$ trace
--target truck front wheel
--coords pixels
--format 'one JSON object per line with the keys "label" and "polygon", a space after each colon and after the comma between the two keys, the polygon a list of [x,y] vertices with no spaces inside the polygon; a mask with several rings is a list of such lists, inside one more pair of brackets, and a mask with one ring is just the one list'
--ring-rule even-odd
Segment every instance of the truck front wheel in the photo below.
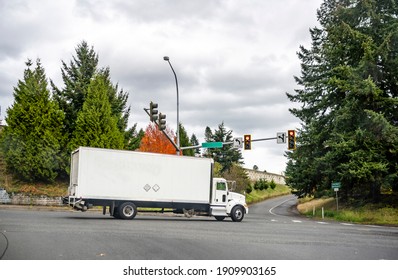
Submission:
{"label": "truck front wheel", "polygon": [[244,210],[242,206],[238,205],[237,205],[233,207],[231,213],[231,217],[232,221],[237,222],[241,222],[243,220],[244,216]]}
{"label": "truck front wheel", "polygon": [[136,216],[137,212],[137,208],[136,207],[133,203],[129,202],[126,202],[122,204],[117,208],[118,216],[122,219],[132,219]]}

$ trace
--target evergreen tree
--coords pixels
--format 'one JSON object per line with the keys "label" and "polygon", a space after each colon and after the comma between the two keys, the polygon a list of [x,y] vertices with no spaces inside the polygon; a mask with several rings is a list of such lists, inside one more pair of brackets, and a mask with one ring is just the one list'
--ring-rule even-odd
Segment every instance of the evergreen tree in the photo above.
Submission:
{"label": "evergreen tree", "polygon": [[62,61],[62,66],[61,70],[64,87],[62,90],[58,89],[51,80],[51,84],[53,88],[54,96],[60,107],[65,113],[65,133],[71,135],[75,129],[78,114],[82,109],[87,93],[88,87],[91,81],[98,69],[98,57],[93,48],[88,46],[87,42],[84,41],[75,48],[76,56],[73,56],[68,67],[66,62]]}
{"label": "evergreen tree", "polygon": [[137,133],[137,123],[126,132],[128,134],[127,136],[128,142],[125,146],[126,149],[134,151],[139,149],[141,142],[142,138],[144,137],[145,133],[143,129],[140,129]]}
{"label": "evergreen tree", "polygon": [[[210,127],[207,126],[205,129],[205,142],[210,142],[214,141],[213,138],[213,133]],[[212,157],[213,155],[213,150],[211,149],[205,149],[203,153],[205,157]]]}
{"label": "evergreen tree", "polygon": [[[73,56],[68,66],[63,60],[61,69],[64,88],[59,90],[52,81],[53,90],[54,96],[60,107],[65,113],[65,122],[64,133],[67,138],[63,147],[63,160],[66,172],[68,170],[70,157],[70,148],[76,145],[70,141],[76,141],[75,132],[77,125],[78,116],[82,110],[88,95],[88,90],[92,80],[99,74],[101,75],[104,83],[102,91],[106,89],[106,95],[110,103],[111,113],[117,120],[117,127],[120,133],[123,133],[124,141],[124,146],[119,148],[128,148],[133,141],[131,131],[127,130],[128,119],[130,112],[130,107],[127,107],[128,94],[118,87],[118,84],[114,85],[111,81],[109,68],[98,69],[98,57],[93,48],[88,46],[87,42],[84,41],[75,48],[76,56]],[[101,138],[101,135],[97,135],[96,138]]]}
{"label": "evergreen tree", "polygon": [[318,17],[321,27],[311,29],[312,45],[310,49],[300,47],[299,57],[302,62],[301,77],[296,77],[296,81],[302,88],[296,91],[295,95],[288,94],[290,101],[302,103],[302,107],[290,111],[302,121],[302,127],[299,131],[297,150],[287,155],[289,160],[286,172],[288,183],[303,193],[323,192],[330,189],[331,181],[342,181],[344,197],[358,196],[371,197],[374,201],[379,198],[382,185],[397,190],[397,137],[391,137],[397,134],[398,110],[398,6],[394,1],[325,0],[318,12]]}
{"label": "evergreen tree", "polygon": [[111,104],[109,100],[108,89],[109,84],[108,83],[107,76],[102,73],[98,73],[91,81],[87,91],[87,95],[81,111],[78,113],[75,130],[73,131],[72,138],[69,145],[70,151],[80,146],[86,146],[104,148],[122,149],[124,146],[124,134],[118,129],[118,119],[112,112]]}
{"label": "evergreen tree", "polygon": [[[185,147],[192,146],[192,145],[189,138],[185,128],[180,122],[179,130],[180,134],[180,145],[181,147]],[[192,149],[185,149],[187,150],[182,150],[182,154],[186,156],[194,156],[194,150]]]}
{"label": "evergreen tree", "polygon": [[[192,135],[190,139],[190,142],[192,146],[197,146],[199,145],[199,141],[196,136],[197,135],[193,134]],[[194,155],[197,156],[201,155],[200,154],[200,148],[197,148],[192,151],[194,151]]]}
{"label": "evergreen tree", "polygon": [[[113,85],[110,78],[110,71],[109,67],[105,68],[100,71],[106,79],[108,90],[108,95],[111,106],[111,111],[113,115],[117,118],[118,122],[118,127],[121,132],[124,132],[127,130],[128,120],[130,113],[130,107],[127,107],[128,93],[123,91],[123,89],[119,89],[119,84]],[[131,140],[128,138],[129,134],[126,131],[125,135],[125,145]]]}
{"label": "evergreen tree", "polygon": [[[233,164],[235,163],[239,164],[243,164],[243,158],[240,150],[236,149],[231,145],[223,145],[222,148],[211,149],[207,149],[207,155],[213,157],[215,161],[219,162],[222,166],[222,172],[229,171]],[[227,131],[225,127],[223,121],[213,133],[209,127],[206,127],[205,133],[206,141],[209,142],[233,142],[232,130]]]}
{"label": "evergreen tree", "polygon": [[213,139],[213,133],[210,127],[207,126],[205,129],[205,141],[207,142],[211,142]]}
{"label": "evergreen tree", "polygon": [[14,103],[7,111],[7,125],[2,136],[2,148],[8,169],[18,177],[25,181],[52,181],[56,178],[61,167],[60,154],[61,145],[63,138],[62,130],[64,117],[63,112],[58,108],[57,103],[51,99],[46,78],[45,71],[38,58],[35,68],[31,70],[32,64],[30,60],[26,63],[28,68],[24,71],[24,76],[23,80],[18,81],[18,85],[14,89]]}

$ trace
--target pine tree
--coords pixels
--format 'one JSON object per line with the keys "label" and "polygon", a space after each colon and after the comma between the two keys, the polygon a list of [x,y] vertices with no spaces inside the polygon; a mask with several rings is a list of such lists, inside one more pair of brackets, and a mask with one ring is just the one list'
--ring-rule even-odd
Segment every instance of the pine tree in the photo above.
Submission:
{"label": "pine tree", "polygon": [[62,131],[64,116],[63,112],[58,108],[57,103],[51,99],[46,78],[45,71],[38,58],[35,68],[31,70],[32,64],[30,60],[26,63],[27,68],[24,72],[24,79],[19,81],[17,86],[14,89],[14,103],[7,111],[7,125],[2,136],[2,147],[5,159],[7,164],[7,168],[19,178],[25,181],[40,181],[51,182],[57,177],[59,172],[62,167],[60,158],[61,144],[63,140],[63,136]]}
{"label": "pine tree", "polygon": [[[223,145],[222,148],[211,149],[207,149],[207,156],[213,157],[213,159],[221,164],[222,168],[221,172],[229,171],[234,163],[239,164],[243,164],[243,158],[240,150],[236,149],[231,145]],[[213,131],[207,126],[205,132],[205,137],[207,142],[233,142],[232,130],[227,130],[223,122]]]}
{"label": "pine tree", "polygon": [[[190,139],[190,142],[192,146],[198,146],[199,144],[199,140],[198,140],[196,135],[194,134],[193,133]],[[200,154],[200,148],[196,148],[195,150],[194,148],[194,155],[199,156]]]}
{"label": "pine tree", "polygon": [[139,149],[143,136],[144,138],[145,133],[143,129],[139,129],[141,130],[137,131],[137,123],[126,132],[128,134],[127,136],[128,142],[126,146],[124,147],[128,150],[136,151],[135,150]]}
{"label": "pine tree", "polygon": [[124,134],[118,129],[118,119],[112,112],[111,104],[109,100],[108,91],[108,81],[106,75],[103,73],[98,73],[91,81],[87,91],[87,95],[81,111],[78,113],[75,130],[73,131],[72,138],[69,144],[70,151],[80,146],[86,146],[103,148],[122,149],[124,146]]}
{"label": "pine tree", "polygon": [[64,88],[59,90],[51,80],[51,84],[53,88],[54,96],[60,107],[65,113],[65,133],[71,136],[75,128],[78,114],[82,109],[91,80],[97,71],[98,69],[98,57],[93,48],[88,46],[87,42],[84,41],[75,48],[76,56],[73,56],[68,67],[66,62],[62,61],[62,66],[61,70]]}
{"label": "pine tree", "polygon": [[295,95],[287,94],[291,101],[301,103],[302,107],[290,111],[302,121],[303,127],[299,130],[297,151],[288,154],[289,160],[286,172],[288,176],[288,183],[305,193],[322,192],[330,189],[331,181],[341,181],[343,185],[343,193],[345,197],[359,196],[370,197],[376,201],[379,197],[382,185],[397,189],[397,137],[391,139],[391,135],[397,135],[398,113],[398,29],[398,5],[393,1],[379,1],[325,0],[318,12],[318,17],[321,27],[311,29],[312,45],[310,49],[300,47],[299,57],[302,62],[301,77],[296,77],[296,81],[302,88],[296,91]]}
{"label": "pine tree", "polygon": [[[180,131],[180,145],[181,147],[185,147],[192,146],[192,145],[189,138],[185,128],[180,122],[179,133]],[[192,149],[184,149],[186,150],[182,150],[182,154],[186,156],[194,156],[194,150]]]}
{"label": "pine tree", "polygon": [[[109,68],[105,68],[99,69],[98,64],[98,57],[93,48],[88,46],[87,42],[84,41],[75,48],[76,56],[73,56],[68,66],[63,60],[61,69],[64,88],[59,90],[52,81],[51,82],[55,99],[56,99],[60,107],[65,113],[65,125],[63,133],[66,135],[66,140],[62,150],[64,151],[63,156],[63,164],[67,172],[69,168],[69,164],[71,148],[77,143],[70,143],[76,140],[76,132],[78,116],[82,110],[88,95],[88,90],[92,81],[96,75],[101,74],[104,84],[104,91],[106,87],[106,95],[110,103],[111,113],[116,119],[119,132],[123,133],[124,141],[124,146],[119,148],[127,148],[134,139],[130,139],[131,132],[127,130],[128,120],[131,108],[127,106],[128,93],[119,88],[118,84],[114,85],[111,81]],[[95,138],[102,138],[98,134]],[[81,130],[79,133],[83,133]]]}

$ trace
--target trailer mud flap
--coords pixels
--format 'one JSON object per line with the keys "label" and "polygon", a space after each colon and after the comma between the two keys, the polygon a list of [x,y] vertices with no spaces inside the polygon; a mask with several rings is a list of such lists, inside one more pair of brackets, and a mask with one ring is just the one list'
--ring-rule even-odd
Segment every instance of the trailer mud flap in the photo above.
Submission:
{"label": "trailer mud flap", "polygon": [[111,205],[109,207],[110,216],[114,216],[115,206],[115,201],[112,201]]}

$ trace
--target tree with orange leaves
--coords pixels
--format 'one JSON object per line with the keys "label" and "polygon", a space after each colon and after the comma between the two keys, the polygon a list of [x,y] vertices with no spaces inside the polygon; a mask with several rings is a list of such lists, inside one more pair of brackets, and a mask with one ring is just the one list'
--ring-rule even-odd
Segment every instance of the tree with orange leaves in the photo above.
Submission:
{"label": "tree with orange leaves", "polygon": [[[139,151],[144,152],[149,152],[167,154],[176,154],[176,150],[174,146],[170,142],[167,138],[158,128],[157,124],[150,123],[145,130],[145,134],[141,141]],[[167,126],[166,132],[171,138],[175,138],[174,133]]]}

